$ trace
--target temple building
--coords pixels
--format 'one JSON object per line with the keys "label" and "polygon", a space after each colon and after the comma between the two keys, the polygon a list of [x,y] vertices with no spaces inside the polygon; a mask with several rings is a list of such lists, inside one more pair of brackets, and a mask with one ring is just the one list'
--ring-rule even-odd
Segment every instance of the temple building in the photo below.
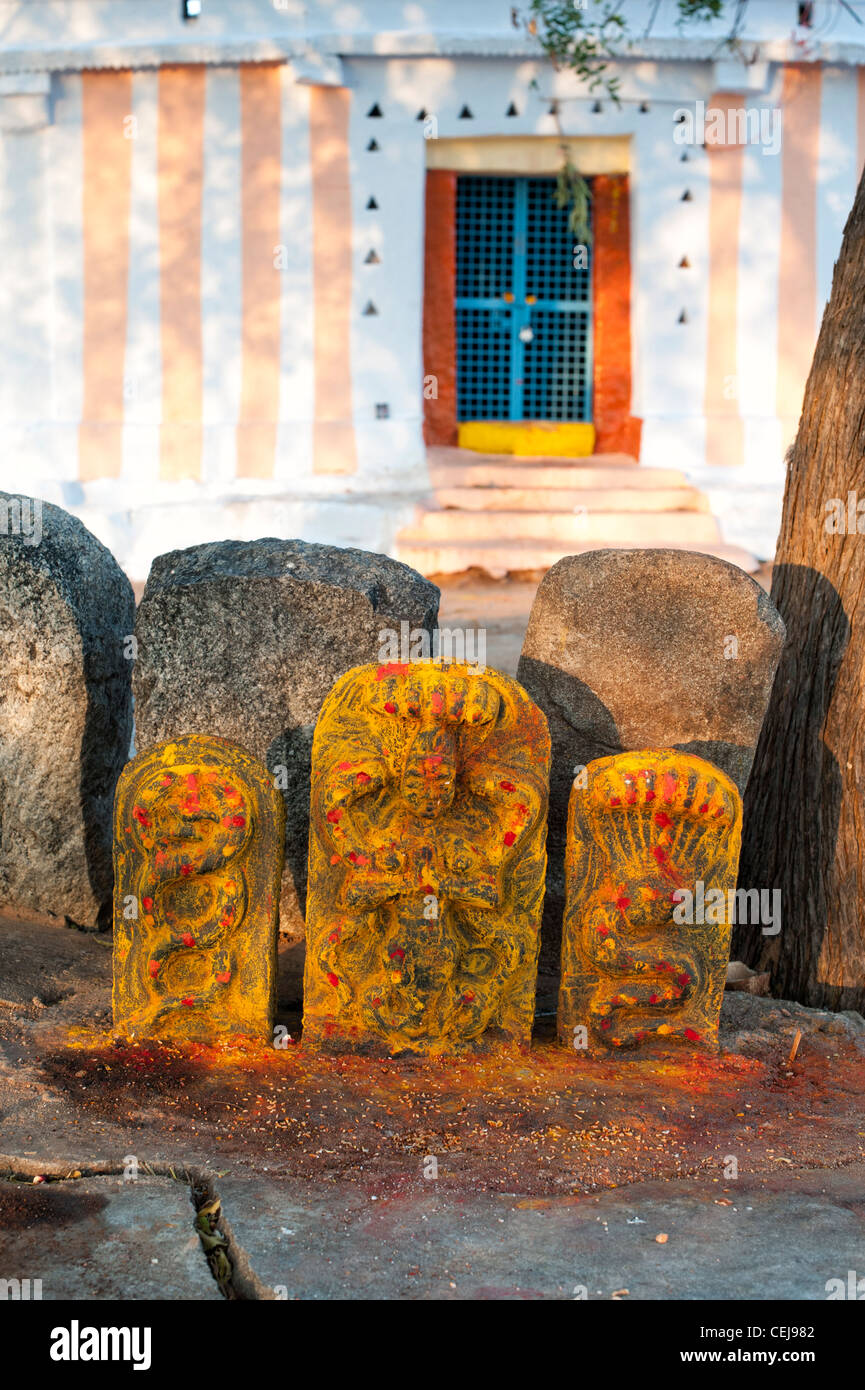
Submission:
{"label": "temple building", "polygon": [[[678,544],[742,560],[771,558],[780,514],[784,468],[843,230],[865,159],[865,14],[860,7],[751,0],[731,47],[730,20],[681,26],[672,0],[626,6],[632,41],[607,71],[618,80],[618,101],[556,68],[506,0],[54,0],[0,0],[0,488],[57,502],[81,518],[137,580],[157,553],[207,540],[277,535],[385,551],[430,574],[480,564],[494,573],[539,568],[590,545]],[[554,192],[565,159],[589,182],[589,234],[580,239]]]}

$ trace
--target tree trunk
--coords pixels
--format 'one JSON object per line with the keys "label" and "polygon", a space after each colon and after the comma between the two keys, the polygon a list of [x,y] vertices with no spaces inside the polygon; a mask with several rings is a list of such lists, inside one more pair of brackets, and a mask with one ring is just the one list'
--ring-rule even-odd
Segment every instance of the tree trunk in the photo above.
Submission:
{"label": "tree trunk", "polygon": [[[788,632],[745,800],[745,828],[740,871],[741,887],[781,890],[781,930],[776,936],[763,935],[759,926],[737,926],[733,955],[772,974],[772,993],[815,1006],[865,1011],[865,600],[865,533],[865,507],[865,181],[863,177],[848,221],[806,389],[797,438],[789,454],[782,522],[771,592]],[[830,530],[841,513],[843,530]],[[852,502],[853,530],[846,520]]]}

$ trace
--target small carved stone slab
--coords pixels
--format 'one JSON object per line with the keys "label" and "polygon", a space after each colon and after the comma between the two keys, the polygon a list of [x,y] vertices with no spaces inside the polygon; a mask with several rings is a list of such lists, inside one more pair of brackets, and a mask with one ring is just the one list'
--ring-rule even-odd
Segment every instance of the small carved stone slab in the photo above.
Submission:
{"label": "small carved stone slab", "polygon": [[224,739],[195,735],[162,744],[130,761],[120,777],[115,802],[114,978],[113,1003],[115,1029],[126,1036],[210,1042],[234,1034],[271,1039],[275,996],[279,890],[284,844],[284,804],[265,767],[238,745]]}
{"label": "small carved stone slab", "polygon": [[313,750],[303,1045],[391,1052],[452,1053],[496,1040],[528,1044],[532,1025],[544,878],[550,740],[544,718],[515,680],[463,664],[420,662],[358,667],[337,681],[319,716]]}
{"label": "small carved stone slab", "polygon": [[633,1047],[655,1036],[716,1047],[731,933],[730,892],[735,889],[741,837],[742,805],[738,790],[729,776],[701,758],[671,750],[651,750],[621,754],[591,762],[571,790],[567,830],[566,893],[558,1019],[559,1042],[572,1047]]}

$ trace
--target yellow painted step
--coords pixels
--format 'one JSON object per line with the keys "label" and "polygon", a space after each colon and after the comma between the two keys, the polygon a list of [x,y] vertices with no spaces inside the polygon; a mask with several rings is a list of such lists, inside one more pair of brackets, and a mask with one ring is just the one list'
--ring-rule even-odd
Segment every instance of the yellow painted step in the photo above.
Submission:
{"label": "yellow painted step", "polygon": [[591,422],[557,421],[467,421],[458,425],[458,446],[477,452],[550,457],[586,457],[593,453],[595,441],[595,428]]}

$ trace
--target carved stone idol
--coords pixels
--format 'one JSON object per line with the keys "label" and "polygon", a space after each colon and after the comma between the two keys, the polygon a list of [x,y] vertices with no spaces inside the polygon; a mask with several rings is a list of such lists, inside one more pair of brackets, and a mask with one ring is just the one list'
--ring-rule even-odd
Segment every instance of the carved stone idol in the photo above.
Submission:
{"label": "carved stone idol", "polygon": [[726,774],[699,757],[666,749],[621,754],[591,762],[571,790],[567,831],[566,896],[558,1018],[559,1041],[568,1046],[631,1047],[657,1036],[693,1044],[716,1045],[731,931],[730,895],[735,889],[741,837],[742,807],[738,789]]}
{"label": "carved stone idol", "polygon": [[238,745],[223,739],[196,735],[159,745],[126,765],[118,784],[115,805],[114,972],[113,1003],[115,1031],[133,1037],[210,1041],[236,1033],[271,1040],[275,992],[278,907],[284,843],[284,808],[267,770]]}
{"label": "carved stone idol", "polygon": [[450,1053],[499,1039],[528,1044],[532,1025],[544,876],[549,743],[546,721],[515,680],[462,664],[413,663],[358,667],[338,680],[320,712],[313,747],[303,1044],[392,1052]]}

